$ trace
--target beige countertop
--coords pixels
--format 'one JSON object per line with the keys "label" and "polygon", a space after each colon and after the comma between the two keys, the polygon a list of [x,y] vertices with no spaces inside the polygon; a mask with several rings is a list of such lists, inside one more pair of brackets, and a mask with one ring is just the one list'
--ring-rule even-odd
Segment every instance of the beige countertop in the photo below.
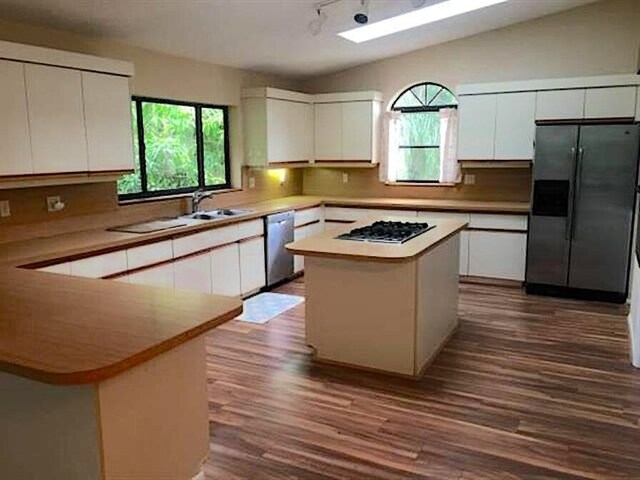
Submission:
{"label": "beige countertop", "polygon": [[294,209],[303,209],[321,205],[378,208],[389,208],[493,213],[528,214],[529,204],[525,202],[499,202],[431,199],[319,197],[315,196],[290,196],[277,199],[238,206],[253,211],[252,213],[228,219],[209,221],[189,220],[185,226],[148,234],[114,232],[101,229],[88,230],[50,237],[0,244],[0,265],[11,266],[47,264],[56,261],[69,260],[185,235],[234,223],[262,217],[269,214]]}
{"label": "beige countertop", "polygon": [[80,278],[14,268],[0,270],[0,370],[51,384],[77,384],[94,383],[110,378],[198,336],[239,314],[242,309],[241,299],[179,291],[162,290],[160,294],[157,288],[110,281]]}
{"label": "beige countertop", "polygon": [[[402,244],[389,244],[336,239],[337,236],[353,229],[371,224],[373,219],[368,219],[333,229],[328,232],[288,244],[286,248],[294,253],[299,255],[349,259],[353,260],[399,262],[410,261],[422,255],[465,228],[469,224],[458,220],[442,220],[437,222],[434,228]],[[411,222],[416,222],[415,217],[382,216],[375,220],[397,220]]]}

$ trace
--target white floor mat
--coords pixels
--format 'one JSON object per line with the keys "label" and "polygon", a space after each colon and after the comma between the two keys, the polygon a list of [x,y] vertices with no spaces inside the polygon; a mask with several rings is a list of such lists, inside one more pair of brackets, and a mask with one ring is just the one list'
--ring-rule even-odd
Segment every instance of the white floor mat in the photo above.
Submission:
{"label": "white floor mat", "polygon": [[259,294],[244,301],[243,306],[243,313],[235,319],[258,324],[263,324],[273,318],[303,302],[305,297],[293,295],[266,292]]}

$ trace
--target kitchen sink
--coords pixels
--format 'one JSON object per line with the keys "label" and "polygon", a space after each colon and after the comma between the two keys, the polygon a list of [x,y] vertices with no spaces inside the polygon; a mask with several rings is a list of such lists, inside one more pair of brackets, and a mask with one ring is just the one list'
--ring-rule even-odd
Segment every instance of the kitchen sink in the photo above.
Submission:
{"label": "kitchen sink", "polygon": [[215,220],[232,217],[246,215],[254,212],[253,210],[243,209],[215,209],[217,210],[206,211],[202,211],[190,214],[184,215],[178,218],[190,219],[205,220]]}

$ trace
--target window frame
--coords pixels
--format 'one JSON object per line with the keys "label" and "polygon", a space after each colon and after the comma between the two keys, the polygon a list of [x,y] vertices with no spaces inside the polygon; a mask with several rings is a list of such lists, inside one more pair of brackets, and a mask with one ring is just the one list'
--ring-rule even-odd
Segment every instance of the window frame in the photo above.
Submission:
{"label": "window frame", "polygon": [[[432,100],[438,97],[442,90],[448,91],[457,100],[455,94],[447,87],[438,83],[432,82],[419,82],[408,87],[398,94],[391,105],[390,110],[398,112],[402,114],[409,113],[419,113],[438,112],[444,108],[453,108],[457,109],[459,104],[447,104],[434,106],[428,105],[408,107],[396,107],[396,104],[405,94],[410,93],[414,95],[412,91],[417,86],[425,86],[425,91],[429,85],[435,86],[441,88]],[[395,182],[400,183],[408,183],[436,185],[442,183],[438,180],[420,180],[396,179]],[[398,148],[403,149],[427,149],[440,148],[440,145],[399,145]],[[416,97],[421,103],[423,101]]]}
{"label": "window frame", "polygon": [[[212,191],[230,189],[231,185],[230,133],[229,128],[229,107],[225,105],[219,105],[143,96],[131,96],[131,102],[135,104],[138,141],[138,151],[141,191],[134,193],[118,194],[119,200],[147,199],[156,197],[192,193],[198,190]],[[146,148],[144,137],[144,124],[142,108],[143,102],[180,106],[193,107],[195,112],[196,152],[196,158],[198,173],[198,185],[194,187],[187,187],[171,189],[149,191],[147,181]],[[204,154],[204,141],[202,119],[202,108],[208,108],[222,110],[223,116],[224,137],[223,142],[224,148],[225,180],[224,184],[210,185],[205,185]]]}

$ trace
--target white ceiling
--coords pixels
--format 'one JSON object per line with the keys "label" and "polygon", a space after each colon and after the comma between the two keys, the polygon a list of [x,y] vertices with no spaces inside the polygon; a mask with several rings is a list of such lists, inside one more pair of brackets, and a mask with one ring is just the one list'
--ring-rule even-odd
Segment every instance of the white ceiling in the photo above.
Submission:
{"label": "white ceiling", "polygon": [[[353,14],[360,0],[343,0],[326,8],[327,19],[320,34],[313,37],[308,28],[309,22],[315,18],[315,0],[0,0],[0,18],[44,25],[88,35],[122,42],[162,52],[214,63],[265,72],[302,77],[334,71],[535,18],[589,3],[597,0],[516,0],[429,25],[361,44],[354,44],[335,35],[340,32],[354,27]],[[411,0],[370,0],[370,22],[409,11],[413,8]],[[428,5],[442,0],[427,0]]]}

